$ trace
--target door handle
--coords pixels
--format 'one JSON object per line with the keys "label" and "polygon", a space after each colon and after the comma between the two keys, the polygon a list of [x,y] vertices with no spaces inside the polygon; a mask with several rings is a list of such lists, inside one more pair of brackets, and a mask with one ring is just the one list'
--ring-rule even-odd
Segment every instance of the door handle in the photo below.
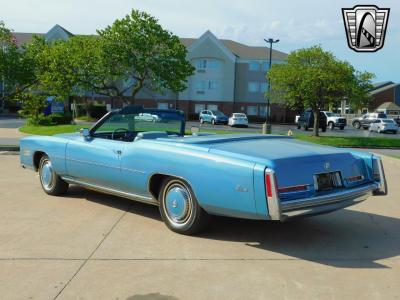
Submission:
{"label": "door handle", "polygon": [[117,155],[121,155],[122,154],[122,150],[113,150],[115,154],[116,153]]}

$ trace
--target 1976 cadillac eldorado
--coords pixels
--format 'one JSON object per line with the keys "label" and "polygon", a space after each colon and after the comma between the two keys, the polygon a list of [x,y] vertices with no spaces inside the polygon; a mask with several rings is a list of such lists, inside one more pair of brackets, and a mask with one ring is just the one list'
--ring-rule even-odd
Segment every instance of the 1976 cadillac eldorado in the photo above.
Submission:
{"label": "1976 cadillac eldorado", "polygon": [[[42,188],[48,195],[61,195],[67,192],[69,184],[75,184],[87,188],[159,206],[162,219],[171,230],[185,234],[193,234],[202,229],[207,222],[209,215],[221,215],[241,218],[283,221],[292,218],[331,212],[358,203],[373,194],[387,194],[387,186],[381,159],[369,153],[362,153],[301,142],[289,137],[268,135],[215,135],[200,133],[185,136],[185,120],[182,112],[174,110],[146,109],[136,106],[129,106],[106,115],[90,129],[84,129],[79,133],[50,136],[33,136],[22,139],[20,145],[22,166],[38,171]],[[156,115],[156,119],[141,118],[143,114]]]}

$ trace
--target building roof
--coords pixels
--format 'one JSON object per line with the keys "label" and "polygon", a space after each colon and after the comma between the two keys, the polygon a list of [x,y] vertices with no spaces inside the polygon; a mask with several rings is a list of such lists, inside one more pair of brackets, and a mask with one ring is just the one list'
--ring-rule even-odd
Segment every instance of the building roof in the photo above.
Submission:
{"label": "building roof", "polygon": [[[253,46],[249,46],[232,40],[224,39],[219,39],[228,49],[238,57],[244,59],[269,59],[269,47]],[[288,55],[280,51],[272,49],[272,58],[276,60],[286,60]],[[198,39],[194,38],[180,38],[181,42],[184,46],[189,47]]]}
{"label": "building roof", "polygon": [[372,89],[370,92],[370,94],[374,95],[387,90],[389,89],[396,88],[398,86],[400,86],[400,83],[394,83],[392,82],[387,85],[384,85],[375,89]]}
{"label": "building roof", "polygon": [[384,102],[384,103],[380,105],[377,109],[378,110],[383,110],[396,111],[400,111],[400,106],[399,106],[396,104],[392,102]]}
{"label": "building roof", "polygon": [[[236,42],[236,41],[225,39],[219,39],[236,57],[244,59],[257,59],[262,60],[269,59],[269,47],[251,46]],[[32,40],[34,35],[45,36],[49,33],[55,28],[57,28],[65,32],[69,36],[73,36],[73,34],[64,28],[57,24],[50,30],[46,33],[28,33],[14,32],[13,34],[19,47],[26,43]],[[273,49],[272,54],[272,58],[275,60],[287,60],[287,54],[277,50]],[[198,38],[180,38],[181,43],[187,48],[191,46]]]}

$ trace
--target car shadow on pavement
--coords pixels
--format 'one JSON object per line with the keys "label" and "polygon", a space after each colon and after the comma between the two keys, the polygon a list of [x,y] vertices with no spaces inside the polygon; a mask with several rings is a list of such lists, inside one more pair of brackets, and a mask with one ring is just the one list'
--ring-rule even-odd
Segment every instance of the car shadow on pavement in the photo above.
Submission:
{"label": "car shadow on pavement", "polygon": [[[395,257],[400,255],[400,219],[371,213],[348,209],[344,209],[329,214],[285,222],[272,222],[221,217],[213,217],[208,229],[196,236],[199,238],[242,243],[250,247],[282,254],[288,257],[281,259],[301,259],[335,267],[352,268],[387,268],[387,266],[376,261]],[[90,191],[72,185],[67,197],[83,199],[104,205],[161,221],[157,207],[121,198]]]}

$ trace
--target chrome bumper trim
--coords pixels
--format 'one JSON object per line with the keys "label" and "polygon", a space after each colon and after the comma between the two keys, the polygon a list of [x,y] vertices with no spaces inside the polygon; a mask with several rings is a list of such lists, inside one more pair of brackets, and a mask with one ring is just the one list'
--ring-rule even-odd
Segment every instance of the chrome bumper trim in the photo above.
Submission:
{"label": "chrome bumper trim", "polygon": [[291,201],[286,203],[285,202],[281,203],[281,213],[280,220],[284,220],[288,218],[299,216],[318,214],[332,211],[356,204],[365,200],[378,188],[377,182],[360,187],[341,191],[336,193],[304,199]]}
{"label": "chrome bumper trim", "polygon": [[[377,182],[350,189],[346,189],[335,193],[308,198],[284,202],[281,202],[277,194],[267,200],[268,206],[269,216],[271,220],[278,220],[283,221],[289,218],[301,216],[312,215],[330,212],[339,209],[356,204],[367,199],[372,193],[380,188],[380,186]],[[271,170],[267,169],[267,172],[271,174]]]}

